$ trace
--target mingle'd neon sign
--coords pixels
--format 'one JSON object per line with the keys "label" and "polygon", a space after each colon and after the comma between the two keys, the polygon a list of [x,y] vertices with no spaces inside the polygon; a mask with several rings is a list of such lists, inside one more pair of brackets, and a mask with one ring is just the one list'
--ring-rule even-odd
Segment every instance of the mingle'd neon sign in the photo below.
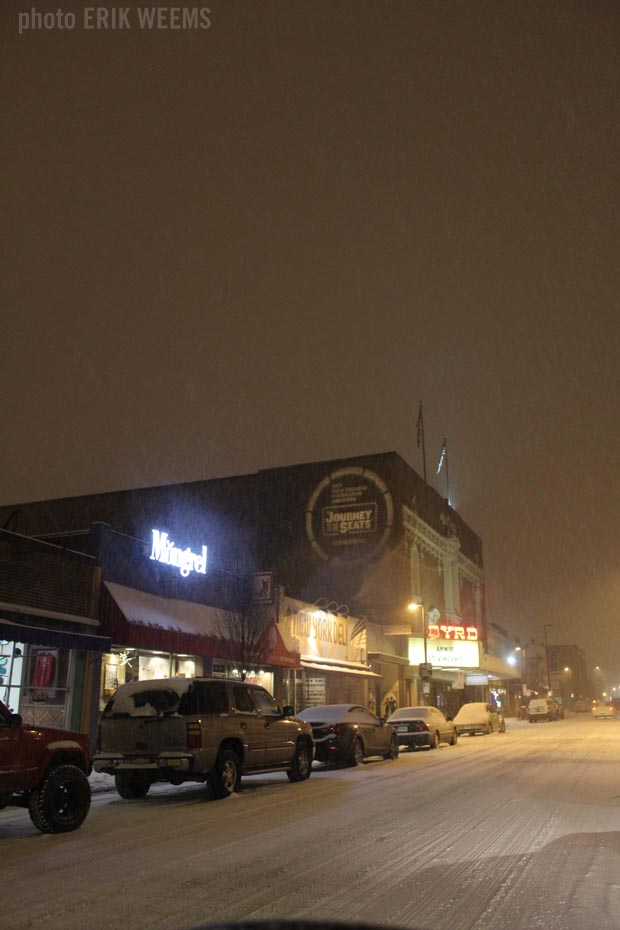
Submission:
{"label": "mingle'd neon sign", "polygon": [[207,546],[203,545],[200,554],[194,552],[188,547],[184,549],[177,547],[173,541],[168,538],[167,532],[162,532],[153,528],[152,533],[152,546],[150,559],[158,561],[178,568],[182,577],[188,577],[191,572],[206,574],[207,564]]}

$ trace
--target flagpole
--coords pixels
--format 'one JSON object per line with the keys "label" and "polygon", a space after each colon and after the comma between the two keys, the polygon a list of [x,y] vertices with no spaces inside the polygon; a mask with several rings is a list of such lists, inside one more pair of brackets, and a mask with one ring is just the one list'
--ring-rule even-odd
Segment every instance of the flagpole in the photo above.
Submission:
{"label": "flagpole", "polygon": [[424,482],[427,483],[427,473],[425,447],[424,427],[423,416],[423,406],[421,401],[419,407],[419,411],[417,423],[417,442],[418,448],[421,443],[423,462],[423,472]]}

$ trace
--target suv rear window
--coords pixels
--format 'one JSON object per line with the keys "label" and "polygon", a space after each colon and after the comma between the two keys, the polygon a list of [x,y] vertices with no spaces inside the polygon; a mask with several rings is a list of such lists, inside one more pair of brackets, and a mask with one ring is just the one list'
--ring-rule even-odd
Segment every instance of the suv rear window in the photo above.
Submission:
{"label": "suv rear window", "polygon": [[132,683],[121,687],[112,697],[108,703],[103,713],[103,718],[142,717],[156,717],[180,713],[180,702],[187,693],[189,688],[190,682],[186,680],[169,680],[163,688],[159,683],[145,681]]}

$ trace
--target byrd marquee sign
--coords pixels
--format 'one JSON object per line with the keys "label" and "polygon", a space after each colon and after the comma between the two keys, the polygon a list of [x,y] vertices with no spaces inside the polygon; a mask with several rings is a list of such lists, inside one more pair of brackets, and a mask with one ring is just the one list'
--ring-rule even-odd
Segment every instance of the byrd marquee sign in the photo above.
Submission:
{"label": "byrd marquee sign", "polygon": [[168,533],[153,528],[150,559],[178,568],[182,577],[187,577],[193,572],[199,574],[206,574],[207,566],[207,545],[202,545],[200,553],[193,552],[189,547],[182,549],[176,546],[174,542],[168,538]]}
{"label": "byrd marquee sign", "polygon": [[[478,632],[476,626],[465,626],[449,624],[428,624],[427,629],[426,656],[427,660],[434,668],[453,668],[472,669],[480,666]],[[409,663],[415,666],[424,661],[425,653],[424,641],[422,637],[409,638]]]}

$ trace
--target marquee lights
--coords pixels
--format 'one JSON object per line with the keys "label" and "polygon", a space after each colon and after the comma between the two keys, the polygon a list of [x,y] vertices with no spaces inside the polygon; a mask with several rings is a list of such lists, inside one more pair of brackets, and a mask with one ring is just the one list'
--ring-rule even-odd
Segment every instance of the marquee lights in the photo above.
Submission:
{"label": "marquee lights", "polygon": [[152,533],[152,547],[150,559],[179,568],[180,574],[184,577],[188,577],[191,572],[206,574],[207,564],[207,546],[203,546],[200,554],[193,552],[189,547],[183,550],[175,546],[174,542],[168,538],[167,532],[162,532],[153,528]]}

